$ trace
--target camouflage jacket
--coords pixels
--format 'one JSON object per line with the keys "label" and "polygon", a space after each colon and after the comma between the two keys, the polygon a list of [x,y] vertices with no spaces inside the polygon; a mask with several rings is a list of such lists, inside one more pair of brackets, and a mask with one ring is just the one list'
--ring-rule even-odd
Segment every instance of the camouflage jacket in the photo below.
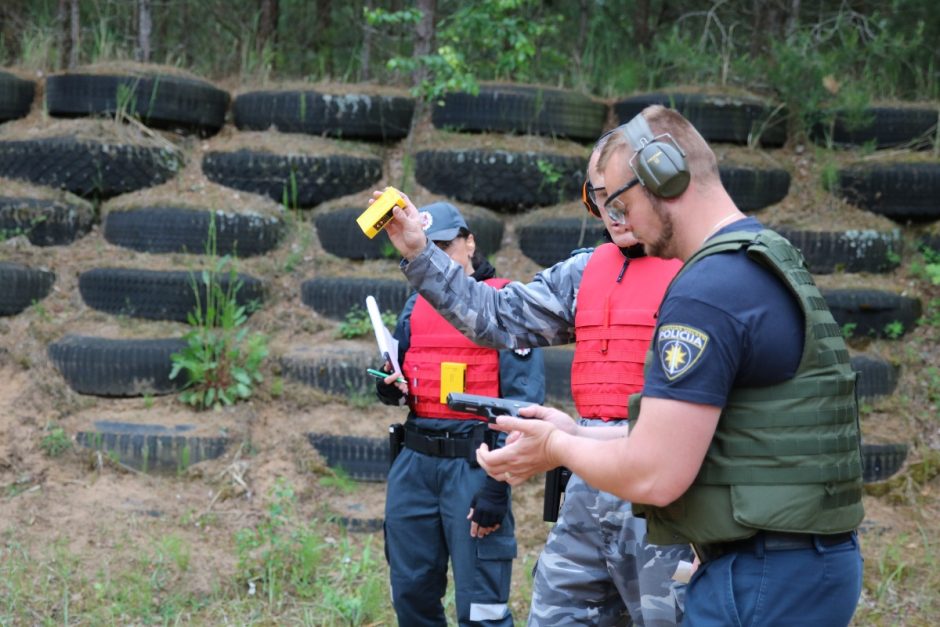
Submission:
{"label": "camouflage jacket", "polygon": [[411,262],[402,261],[402,269],[412,286],[440,312],[442,316],[468,337],[479,344],[495,348],[523,348],[566,344],[574,341],[576,300],[584,269],[590,257],[591,252],[581,252],[537,274],[531,283],[511,282],[500,290],[494,290],[470,277],[438,247],[430,244]]}

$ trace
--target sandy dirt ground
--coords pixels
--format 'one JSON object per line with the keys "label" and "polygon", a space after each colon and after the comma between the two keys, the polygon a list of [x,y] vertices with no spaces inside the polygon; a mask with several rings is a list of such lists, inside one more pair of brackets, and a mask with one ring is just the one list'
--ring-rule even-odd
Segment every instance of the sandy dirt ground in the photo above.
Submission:
{"label": "sandy dirt ground", "polygon": [[[149,255],[115,247],[103,238],[99,226],[71,245],[38,249],[22,236],[0,242],[0,259],[52,269],[58,277],[51,295],[16,316],[0,318],[0,536],[37,549],[64,545],[90,572],[106,568],[173,533],[189,544],[194,556],[185,582],[192,590],[210,592],[235,579],[234,533],[261,521],[277,481],[286,481],[296,491],[298,511],[303,517],[325,519],[331,512],[367,519],[381,516],[384,503],[384,483],[361,483],[351,494],[320,480],[331,473],[306,437],[312,432],[383,437],[389,424],[405,419],[404,411],[349,398],[337,398],[282,378],[275,356],[291,347],[336,344],[338,323],[321,317],[300,302],[300,284],[317,275],[400,276],[393,261],[349,262],[330,256],[319,247],[310,219],[322,208],[301,212],[296,229],[273,254],[238,261],[240,270],[267,280],[271,289],[264,308],[250,319],[250,327],[269,336],[273,356],[264,367],[266,380],[254,399],[219,411],[195,412],[171,396],[113,399],[81,395],[71,390],[47,357],[47,345],[68,333],[134,338],[182,335],[184,324],[143,321],[96,312],[85,305],[78,291],[77,275],[96,266],[186,270],[203,262],[195,255]],[[78,444],[57,458],[42,451],[41,440],[59,426],[71,437],[100,419],[172,426],[191,425],[199,435],[230,437],[230,445],[222,457],[193,465],[182,472],[159,475],[135,471]],[[937,441],[936,408],[909,367],[899,386],[907,400],[876,403],[863,419],[864,436],[880,441]],[[867,495],[863,541],[872,559],[904,533],[916,535],[919,526],[938,512],[936,479],[909,498],[903,494],[892,500]],[[523,582],[549,532],[542,519],[541,481],[532,481],[514,494],[520,550],[515,577]],[[833,202],[823,211],[811,212],[819,191],[813,183],[795,187],[785,206],[768,209],[768,216],[786,214],[819,228],[848,228],[858,210]],[[938,364],[940,357],[932,335],[923,332],[898,343],[875,341],[866,348],[902,363]],[[508,278],[527,280],[540,268],[522,255],[514,241],[514,220],[508,220],[503,248],[493,256],[494,265]],[[809,152],[780,155],[796,176],[810,177],[815,167]],[[195,170],[185,170],[194,179],[177,187],[197,196],[202,188],[216,195],[231,194],[234,205],[242,195],[208,186]],[[401,146],[386,153],[386,178],[375,187],[398,182]],[[517,617],[524,616],[527,600],[517,590],[512,600]],[[210,141],[192,143],[189,160],[195,163]],[[889,277],[868,277],[889,284],[908,280],[904,270]],[[883,219],[865,214],[867,228],[891,227]],[[366,206],[367,191],[342,200]],[[419,204],[437,197],[419,189],[414,195]],[[369,347],[370,338],[354,341]],[[274,381],[284,382],[275,394]]]}

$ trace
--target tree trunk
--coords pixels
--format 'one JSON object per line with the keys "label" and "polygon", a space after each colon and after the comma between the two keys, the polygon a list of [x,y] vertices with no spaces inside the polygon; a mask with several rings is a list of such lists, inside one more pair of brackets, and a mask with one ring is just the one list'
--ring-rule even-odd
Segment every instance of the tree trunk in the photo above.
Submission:
{"label": "tree trunk", "polygon": [[177,7],[179,20],[179,33],[180,57],[184,67],[190,66],[193,60],[191,51],[192,41],[192,30],[190,26],[191,21],[190,4],[185,0],[177,3]]}
{"label": "tree trunk", "polygon": [[633,18],[635,41],[643,50],[649,50],[651,45],[652,38],[649,21],[650,21],[650,4],[649,0],[638,0]]}
{"label": "tree trunk", "polygon": [[144,63],[149,63],[151,59],[151,44],[152,18],[150,8],[150,0],[138,0],[138,39],[137,60]]}
{"label": "tree trunk", "polygon": [[321,70],[332,77],[333,71],[333,59],[331,50],[332,28],[332,0],[316,0],[316,23],[314,26],[317,36],[315,50],[320,62]]}
{"label": "tree trunk", "polygon": [[65,67],[69,57],[70,43],[68,20],[69,11],[68,4],[68,0],[59,0],[58,3],[56,17],[56,37],[57,51],[56,68],[61,69]]}
{"label": "tree trunk", "polygon": [[[417,0],[416,7],[421,13],[421,17],[416,27],[413,55],[416,60],[429,55],[432,51],[436,8],[436,0]],[[425,65],[419,62],[413,76],[413,83],[416,87],[421,85],[427,78],[427,69]]]}
{"label": "tree trunk", "polygon": [[[362,43],[360,51],[360,80],[365,81],[371,80],[371,69],[370,65],[371,59],[371,49],[373,29],[364,19],[363,21]],[[364,0],[364,8],[363,13],[373,10],[373,0]]]}
{"label": "tree trunk", "polygon": [[73,69],[78,66],[79,61],[80,43],[80,25],[79,0],[70,0],[70,44],[68,65],[69,69]]}
{"label": "tree trunk", "polygon": [[[590,4],[590,0],[580,0],[579,15],[579,25],[578,36],[576,44],[575,59],[576,68],[579,70],[583,67],[583,62],[584,52],[587,41],[587,35],[589,23]],[[580,70],[577,74],[581,75]]]}
{"label": "tree trunk", "polygon": [[785,27],[785,35],[789,37],[795,33],[799,25],[800,7],[801,3],[800,0],[791,0],[790,8]]}
{"label": "tree trunk", "polygon": [[275,44],[277,40],[277,31],[279,16],[279,0],[260,0],[260,19],[258,31],[257,49],[260,54],[268,43]]}
{"label": "tree trunk", "polygon": [[1,48],[0,56],[5,56],[11,60],[17,60],[20,54],[21,34],[32,22],[25,2],[14,0],[1,0],[0,5],[0,44]]}

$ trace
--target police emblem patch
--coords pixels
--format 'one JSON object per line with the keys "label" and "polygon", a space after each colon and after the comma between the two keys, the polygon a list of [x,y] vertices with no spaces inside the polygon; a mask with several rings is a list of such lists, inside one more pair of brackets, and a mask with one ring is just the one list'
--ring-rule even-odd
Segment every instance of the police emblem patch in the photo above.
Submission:
{"label": "police emblem patch", "polygon": [[690,370],[703,354],[710,336],[699,330],[685,325],[666,324],[657,329],[656,346],[662,368],[669,380],[675,380]]}

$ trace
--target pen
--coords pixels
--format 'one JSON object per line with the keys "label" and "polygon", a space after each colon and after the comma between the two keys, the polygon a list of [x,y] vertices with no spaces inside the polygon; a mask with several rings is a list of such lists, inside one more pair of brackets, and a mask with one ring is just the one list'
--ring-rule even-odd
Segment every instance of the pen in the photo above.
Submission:
{"label": "pen", "polygon": [[[375,378],[384,379],[394,373],[389,373],[382,371],[374,369],[367,369],[367,373]],[[401,383],[406,383],[405,378],[400,377],[395,381]]]}

